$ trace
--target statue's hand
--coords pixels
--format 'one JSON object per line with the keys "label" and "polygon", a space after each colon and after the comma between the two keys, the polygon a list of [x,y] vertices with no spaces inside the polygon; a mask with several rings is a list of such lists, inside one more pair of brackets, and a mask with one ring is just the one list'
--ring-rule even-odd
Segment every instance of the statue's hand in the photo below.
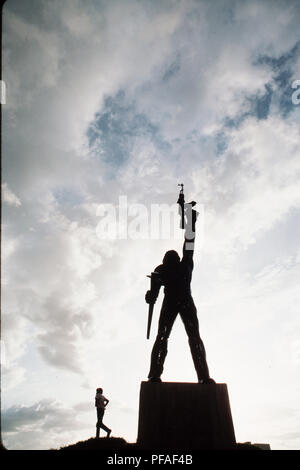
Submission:
{"label": "statue's hand", "polygon": [[146,303],[151,304],[151,303],[155,303],[156,299],[156,298],[150,290],[149,289],[146,293],[145,297]]}

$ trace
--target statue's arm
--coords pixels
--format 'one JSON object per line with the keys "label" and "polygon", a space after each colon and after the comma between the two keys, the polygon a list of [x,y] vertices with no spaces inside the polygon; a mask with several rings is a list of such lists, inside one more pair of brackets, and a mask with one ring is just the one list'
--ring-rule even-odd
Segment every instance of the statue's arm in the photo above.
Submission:
{"label": "statue's arm", "polygon": [[190,262],[188,263],[193,263],[194,247],[196,232],[196,222],[198,214],[194,209],[190,209],[190,211],[187,211],[187,222],[185,231],[185,235],[183,247],[183,261]]}
{"label": "statue's arm", "polygon": [[182,262],[185,267],[190,271],[192,271],[194,266],[193,258],[194,252],[194,243],[195,237],[191,239],[185,238],[183,246],[183,253]]}
{"label": "statue's arm", "polygon": [[194,251],[194,245],[195,237],[193,238],[188,238],[185,236],[183,247],[183,258],[193,259]]}

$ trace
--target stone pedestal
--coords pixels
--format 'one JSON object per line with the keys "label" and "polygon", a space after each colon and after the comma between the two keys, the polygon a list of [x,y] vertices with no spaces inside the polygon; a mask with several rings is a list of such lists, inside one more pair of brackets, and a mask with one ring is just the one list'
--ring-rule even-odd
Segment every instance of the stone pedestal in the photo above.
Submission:
{"label": "stone pedestal", "polygon": [[231,449],[235,443],[235,436],[226,384],[209,384],[164,382],[160,383],[150,382],[142,382],[140,392],[139,418],[137,443],[142,448],[156,450],[154,449],[178,450]]}

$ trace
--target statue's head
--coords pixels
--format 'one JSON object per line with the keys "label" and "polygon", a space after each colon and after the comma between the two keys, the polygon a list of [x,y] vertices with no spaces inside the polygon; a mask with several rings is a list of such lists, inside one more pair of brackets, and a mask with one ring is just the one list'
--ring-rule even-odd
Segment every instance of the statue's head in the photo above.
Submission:
{"label": "statue's head", "polygon": [[165,266],[172,267],[178,265],[180,262],[180,258],[178,254],[175,250],[170,250],[166,252],[163,259],[163,263]]}
{"label": "statue's head", "polygon": [[102,394],[103,393],[103,389],[102,388],[98,388],[97,387],[96,392]]}

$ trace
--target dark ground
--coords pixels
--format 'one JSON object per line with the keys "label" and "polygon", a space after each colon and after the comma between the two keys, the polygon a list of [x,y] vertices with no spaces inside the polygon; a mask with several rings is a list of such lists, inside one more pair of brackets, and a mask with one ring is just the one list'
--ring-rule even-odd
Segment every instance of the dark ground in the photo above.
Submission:
{"label": "dark ground", "polygon": [[[145,450],[140,447],[135,443],[128,443],[122,438],[114,437],[109,438],[91,438],[85,441],[80,441],[74,444],[60,448],[59,450],[64,452],[67,451],[73,451],[80,450],[78,451],[89,450],[109,451],[122,452],[129,452],[133,455],[134,453],[138,453]],[[261,449],[253,445],[245,443],[238,443],[235,447],[229,450],[234,450],[241,451],[239,450],[256,451],[260,451]],[[188,450],[183,448],[181,451],[186,454]],[[178,453],[181,449],[172,449]],[[148,451],[155,451],[158,449],[150,449]],[[160,452],[168,449],[160,449]],[[169,451],[173,451],[170,448]]]}

